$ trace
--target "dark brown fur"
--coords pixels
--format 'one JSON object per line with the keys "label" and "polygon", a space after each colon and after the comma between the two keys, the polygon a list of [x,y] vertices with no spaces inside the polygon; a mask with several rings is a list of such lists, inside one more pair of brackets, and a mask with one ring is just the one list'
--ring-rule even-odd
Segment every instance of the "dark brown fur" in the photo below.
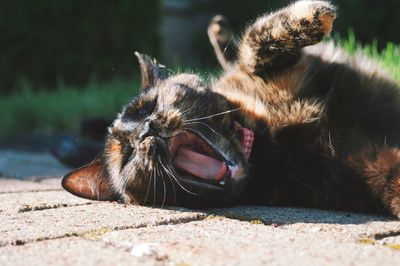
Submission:
{"label": "dark brown fur", "polygon": [[[221,206],[235,203],[311,207],[355,211],[368,211],[393,214],[400,218],[400,138],[400,98],[398,86],[375,64],[361,56],[349,57],[331,43],[314,45],[330,32],[335,15],[335,9],[328,1],[299,1],[291,6],[260,18],[247,28],[237,49],[233,46],[234,55],[223,56],[227,38],[218,36],[222,29],[209,32],[220,61],[226,72],[211,85],[204,84],[197,75],[185,74],[165,77],[155,62],[138,54],[142,69],[144,91],[139,97],[126,106],[110,129],[104,154],[101,159],[103,179],[107,181],[114,196],[107,197],[140,204],[175,204],[193,207]],[[209,142],[212,147],[222,153],[227,161],[231,161],[237,171],[222,187],[176,173],[170,151],[171,139],[184,130],[193,131]],[[68,185],[71,180],[96,177],[91,186],[95,189],[99,170],[92,175],[87,167],[71,173],[64,178],[64,186],[74,194],[96,199],[98,193],[88,196],[76,187]],[[235,127],[235,122],[254,131],[256,139],[248,162],[241,152],[240,137]],[[221,27],[220,19],[211,23],[210,28],[216,23]]]}

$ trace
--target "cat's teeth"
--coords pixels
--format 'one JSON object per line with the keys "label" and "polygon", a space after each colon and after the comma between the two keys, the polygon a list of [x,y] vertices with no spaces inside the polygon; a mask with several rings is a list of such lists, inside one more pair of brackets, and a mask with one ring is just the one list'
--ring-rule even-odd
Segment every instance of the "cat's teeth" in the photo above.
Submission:
{"label": "cat's teeth", "polygon": [[225,181],[223,180],[222,180],[218,183],[221,185],[225,185]]}

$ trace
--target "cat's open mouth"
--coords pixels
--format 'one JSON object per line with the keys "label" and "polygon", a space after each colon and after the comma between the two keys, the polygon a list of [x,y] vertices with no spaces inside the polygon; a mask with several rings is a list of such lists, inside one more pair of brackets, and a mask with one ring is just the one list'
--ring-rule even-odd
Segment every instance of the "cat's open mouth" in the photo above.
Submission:
{"label": "cat's open mouth", "polygon": [[[237,167],[230,160],[223,155],[206,140],[199,135],[190,131],[183,131],[173,138],[169,146],[170,153],[172,158],[172,162],[177,172],[183,177],[191,176],[197,179],[197,181],[205,182],[212,185],[224,186],[227,180],[237,173]],[[244,150],[251,151],[252,140],[251,138],[250,148],[244,146]]]}
{"label": "cat's open mouth", "polygon": [[173,138],[170,144],[169,148],[173,164],[177,172],[183,176],[191,176],[211,184],[218,185],[223,185],[226,179],[230,177],[229,164],[225,158],[214,148],[201,137],[198,135],[189,131],[184,131]]}

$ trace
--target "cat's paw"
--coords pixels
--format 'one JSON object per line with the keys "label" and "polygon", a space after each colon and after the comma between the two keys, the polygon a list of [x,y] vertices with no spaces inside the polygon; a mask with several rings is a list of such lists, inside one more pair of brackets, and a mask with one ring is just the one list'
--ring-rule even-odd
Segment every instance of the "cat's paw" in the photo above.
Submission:
{"label": "cat's paw", "polygon": [[324,36],[330,33],[332,29],[333,22],[336,17],[336,9],[330,2],[324,1],[308,1],[298,1],[291,5],[276,12],[262,16],[246,30],[240,49],[240,56],[243,63],[256,71],[264,71],[267,69],[273,69],[280,65],[289,66],[295,62],[296,56],[294,56],[300,49],[307,46],[316,44],[322,40]]}
{"label": "cat's paw", "polygon": [[232,31],[227,20],[224,16],[220,15],[215,15],[211,20],[208,27],[208,32],[210,39],[213,38],[218,42],[221,46],[228,43],[231,39],[233,35]]}
{"label": "cat's paw", "polygon": [[336,17],[336,9],[330,2],[324,1],[313,1],[307,0],[297,2],[289,7],[288,13],[292,22],[292,27],[300,32],[303,31],[306,35],[308,31],[310,36],[317,34],[317,35],[324,36],[330,33],[332,29],[333,22]]}
{"label": "cat's paw", "polygon": [[221,66],[227,71],[237,58],[237,47],[234,39],[234,35],[232,30],[228,21],[223,15],[218,15],[213,17],[208,27],[208,33],[209,39],[214,49],[214,51]]}

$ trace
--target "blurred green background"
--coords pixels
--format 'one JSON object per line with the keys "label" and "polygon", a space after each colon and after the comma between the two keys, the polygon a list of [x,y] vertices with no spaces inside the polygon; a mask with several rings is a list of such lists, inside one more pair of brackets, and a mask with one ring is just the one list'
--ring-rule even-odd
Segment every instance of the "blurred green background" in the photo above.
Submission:
{"label": "blurred green background", "polygon": [[[195,69],[205,73],[213,72],[218,66],[207,38],[206,29],[209,19],[216,14],[222,14],[228,17],[235,31],[240,34],[246,24],[259,15],[286,4],[290,1],[280,0],[144,0],[139,1],[125,0],[105,1],[107,0],[67,1],[41,0],[2,0],[0,11],[0,142],[8,138],[38,131],[50,132],[73,131],[77,129],[82,119],[99,116],[112,118],[125,102],[139,90],[139,73],[134,51],[140,51],[156,57],[162,62],[173,69]],[[400,17],[397,13],[400,9],[400,0],[336,0],[332,1],[339,6],[339,15],[335,24],[336,40],[350,52],[361,49],[370,56],[383,63],[400,80],[399,67]]]}

